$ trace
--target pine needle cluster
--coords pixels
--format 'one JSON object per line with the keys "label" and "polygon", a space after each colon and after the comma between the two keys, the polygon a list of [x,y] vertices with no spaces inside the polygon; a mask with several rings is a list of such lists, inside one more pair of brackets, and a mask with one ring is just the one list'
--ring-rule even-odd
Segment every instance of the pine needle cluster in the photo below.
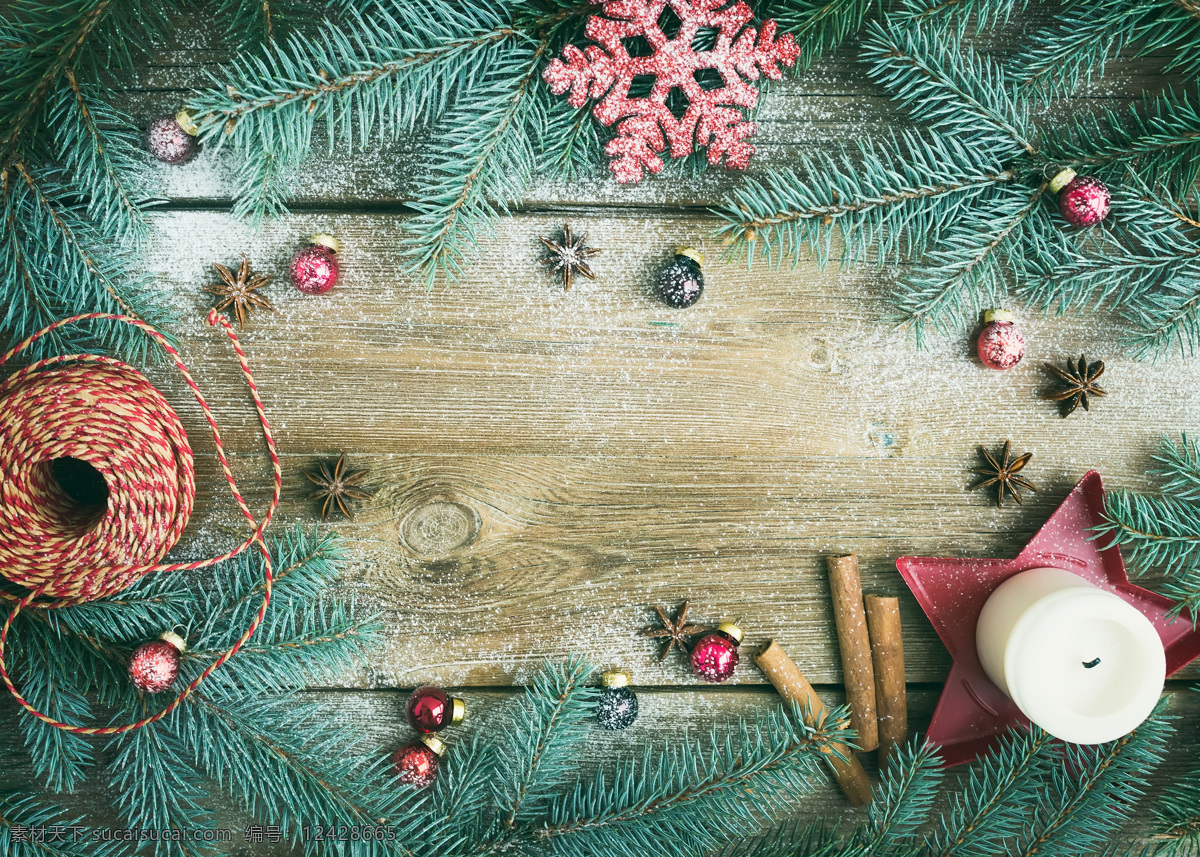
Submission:
{"label": "pine needle cluster", "polygon": [[[297,695],[304,688],[328,681],[360,662],[363,648],[379,644],[383,628],[371,617],[357,617],[352,605],[328,594],[342,561],[335,538],[296,529],[279,538],[271,548],[277,578],[269,612],[251,642],[171,714],[157,723],[103,740],[72,734],[13,711],[24,738],[27,767],[48,792],[72,793],[89,777],[102,778],[123,828],[159,832],[159,840],[141,844],[141,851],[167,857],[196,857],[223,846],[172,838],[172,832],[218,829],[218,807],[232,803],[250,816],[279,827],[288,841],[299,842],[304,825],[376,826],[386,818],[400,844],[435,832],[417,811],[422,797],[395,785],[385,756],[367,747]],[[182,659],[179,682],[191,681],[241,634],[262,600],[262,557],[246,553],[197,579],[182,575],[148,576],[117,596],[51,611],[25,610],[14,625],[9,658],[18,685],[35,708],[70,723],[126,723],[153,713],[170,695],[142,697],[125,672],[134,647],[175,627],[190,644]],[[55,811],[24,796],[0,796],[0,854],[132,854],[128,845],[68,837],[63,842],[34,841],[19,829],[63,825]],[[357,842],[345,855],[379,853]],[[15,758],[4,770],[17,770]]]}
{"label": "pine needle cluster", "polygon": [[[1011,0],[900,0],[881,22],[868,22],[859,54],[871,77],[910,115],[917,129],[860,142],[839,155],[806,155],[793,170],[774,171],[735,190],[718,212],[725,222],[718,231],[732,256],[778,264],[811,254],[823,265],[836,253],[843,262],[907,263],[892,297],[896,319],[921,343],[932,333],[945,335],[974,326],[981,310],[1016,300],[1046,312],[1116,311],[1127,323],[1127,342],[1136,357],[1155,357],[1177,349],[1189,354],[1200,342],[1200,229],[1192,187],[1200,171],[1200,105],[1194,85],[1149,96],[1131,109],[1054,120],[1069,113],[1055,102],[1098,75],[1117,52],[1172,51],[1167,67],[1193,78],[1200,67],[1200,17],[1187,5],[1158,0],[1101,0],[1069,4],[1064,20],[1026,37],[1029,47],[1013,55],[984,54],[972,48],[972,34],[1008,20],[1025,5]],[[1102,179],[1113,189],[1112,215],[1100,227],[1073,229],[1059,213],[1048,180],[1065,166]]]}
{"label": "pine needle cluster", "polygon": [[[427,159],[412,191],[414,211],[402,249],[412,268],[432,284],[439,275],[457,279],[474,256],[477,242],[492,229],[496,216],[517,205],[534,175],[569,177],[597,169],[606,138],[585,107],[577,109],[551,94],[539,77],[550,58],[569,42],[582,43],[586,18],[599,10],[600,3],[574,0],[482,0],[466,4],[440,0],[386,0],[362,12],[349,12],[343,20],[271,45],[264,53],[238,60],[213,74],[213,85],[188,101],[199,117],[204,141],[227,152],[237,169],[236,212],[255,221],[284,211],[294,173],[320,142],[327,157],[340,145],[343,151],[362,152],[418,132],[429,141]],[[757,12],[780,19],[781,30],[791,31],[801,47],[800,69],[857,31],[876,4],[873,0],[773,0]]]}
{"label": "pine needle cluster", "polygon": [[998,748],[977,762],[957,780],[942,767],[934,747],[913,741],[892,760],[864,821],[846,832],[819,822],[805,826],[785,824],[768,835],[727,850],[723,856],[770,857],[993,857],[997,855],[1095,855],[1110,852],[1112,839],[1133,814],[1148,785],[1150,775],[1164,757],[1173,728],[1162,703],[1154,715],[1133,733],[1106,745],[1064,745],[1037,728],[1013,730]]}
{"label": "pine needle cluster", "polygon": [[[178,4],[157,0],[15,0],[0,9],[0,339],[17,341],[61,318],[87,312],[126,314],[160,325],[171,319],[144,267],[143,251],[150,229],[146,213],[158,201],[146,195],[149,161],[141,131],[117,104],[135,66],[168,33]],[[238,36],[235,44],[256,44],[324,11],[326,5],[275,0],[219,0],[214,24]],[[78,341],[62,330],[34,346],[41,353],[65,353],[87,348],[122,351],[131,358],[144,358],[151,341],[129,325],[95,322]],[[331,0],[330,11],[340,11],[339,0]]]}

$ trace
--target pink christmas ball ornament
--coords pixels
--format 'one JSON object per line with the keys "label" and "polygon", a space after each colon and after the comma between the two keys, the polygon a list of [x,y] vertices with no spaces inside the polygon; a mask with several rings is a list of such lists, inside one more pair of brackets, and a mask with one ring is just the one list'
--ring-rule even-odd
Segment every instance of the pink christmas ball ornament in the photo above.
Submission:
{"label": "pink christmas ball ornament", "polygon": [[984,317],[985,325],[977,340],[977,353],[982,363],[989,368],[996,370],[1006,370],[1015,367],[1022,359],[1025,353],[1026,342],[1024,336],[1014,323],[1013,315],[1006,311],[998,309],[987,310]]}
{"label": "pink christmas ball ornament", "polygon": [[1061,171],[1051,180],[1048,186],[1050,191],[1058,194],[1058,204],[1061,215],[1069,223],[1078,227],[1087,227],[1095,225],[1105,219],[1109,213],[1111,205],[1111,195],[1109,189],[1103,181],[1094,177],[1077,175],[1074,170],[1068,168]]}
{"label": "pink christmas ball ornament", "polygon": [[337,257],[339,242],[332,235],[320,234],[312,236],[310,245],[297,252],[291,261],[290,274],[292,283],[297,290],[307,295],[318,295],[326,293],[333,288],[337,281],[340,269]]}

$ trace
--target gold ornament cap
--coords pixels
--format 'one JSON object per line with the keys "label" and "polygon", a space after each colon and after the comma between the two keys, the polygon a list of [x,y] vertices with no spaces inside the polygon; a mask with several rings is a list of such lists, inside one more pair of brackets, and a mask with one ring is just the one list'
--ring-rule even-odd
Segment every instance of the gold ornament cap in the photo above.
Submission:
{"label": "gold ornament cap", "polygon": [[182,653],[186,650],[187,646],[183,638],[171,631],[166,631],[159,638],[168,643]]}
{"label": "gold ornament cap", "polygon": [[459,724],[465,717],[466,710],[465,703],[461,698],[452,698],[451,703],[452,707],[451,724]]}
{"label": "gold ornament cap", "polygon": [[445,745],[443,741],[434,735],[430,734],[424,734],[418,740],[440,757],[445,750]]}
{"label": "gold ornament cap", "polygon": [[675,255],[692,259],[699,267],[703,268],[705,261],[703,254],[695,248],[691,247],[681,247],[676,250]]}
{"label": "gold ornament cap", "polygon": [[607,671],[602,674],[601,681],[602,686],[606,688],[618,688],[628,686],[631,682],[631,675],[623,671]]}
{"label": "gold ornament cap", "polygon": [[1075,171],[1069,167],[1063,169],[1050,179],[1048,186],[1050,192],[1057,194],[1077,175]]}
{"label": "gold ornament cap", "polygon": [[731,622],[726,622],[718,625],[716,629],[719,632],[724,634],[734,640],[735,644],[739,644],[743,641],[744,634],[743,630],[736,624]]}
{"label": "gold ornament cap", "polygon": [[310,244],[325,246],[336,253],[340,250],[340,242],[333,235],[325,233],[317,233],[310,238]]}
{"label": "gold ornament cap", "polygon": [[994,322],[1007,323],[1012,323],[1014,320],[1014,316],[1010,311],[996,308],[987,310],[984,314],[984,320],[985,324]]}
{"label": "gold ornament cap", "polygon": [[194,115],[186,109],[182,109],[175,114],[176,121],[183,130],[192,137],[198,136],[200,130],[194,119]]}

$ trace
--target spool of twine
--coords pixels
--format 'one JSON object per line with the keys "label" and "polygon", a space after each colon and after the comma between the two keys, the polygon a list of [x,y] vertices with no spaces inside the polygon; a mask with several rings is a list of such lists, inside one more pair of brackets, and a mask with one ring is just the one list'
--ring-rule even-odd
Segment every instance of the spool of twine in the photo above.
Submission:
{"label": "spool of twine", "polygon": [[[195,503],[195,478],[191,448],[179,418],[166,400],[138,370],[113,358],[84,354],[49,358],[21,368],[0,385],[0,575],[28,591],[22,596],[0,589],[0,596],[14,604],[0,632],[0,678],[27,713],[55,727],[80,734],[116,734],[145,726],[165,717],[243,646],[260,626],[271,599],[273,576],[269,552],[262,537],[280,500],[281,469],[270,427],[249,366],[230,322],[223,316],[210,311],[207,323],[223,327],[233,346],[257,411],[274,474],[272,503],[259,523],[239,493],[212,410],[172,344],[156,330],[140,320],[111,314],[85,314],[60,321],[27,338],[0,357],[0,368],[53,330],[87,320],[107,320],[139,327],[159,344],[189,386],[211,429],[221,467],[237,506],[250,525],[251,535],[236,548],[219,556],[185,563],[160,563],[183,535]],[[157,714],[124,726],[92,727],[62,723],[36,710],[20,693],[9,674],[4,651],[13,622],[23,609],[51,610],[116,594],[147,574],[204,568],[232,558],[254,545],[264,559],[263,603],[243,635]],[[94,490],[83,498],[63,487],[58,477],[65,467],[89,474]]]}

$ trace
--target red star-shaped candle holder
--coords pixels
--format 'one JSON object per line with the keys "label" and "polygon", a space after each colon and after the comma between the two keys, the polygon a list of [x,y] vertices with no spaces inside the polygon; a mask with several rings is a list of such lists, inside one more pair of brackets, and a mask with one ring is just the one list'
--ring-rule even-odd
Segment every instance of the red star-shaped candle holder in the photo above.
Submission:
{"label": "red star-shaped candle holder", "polygon": [[939,746],[946,765],[968,762],[989,750],[1010,727],[1030,724],[1013,702],[986,676],[977,654],[975,628],[987,598],[1004,580],[1028,569],[1046,566],[1064,568],[1126,600],[1150,619],[1164,643],[1168,676],[1200,655],[1200,632],[1186,619],[1171,620],[1167,617],[1175,602],[1130,583],[1118,547],[1103,548],[1090,530],[1103,521],[1103,487],[1099,473],[1091,470],[1014,560],[997,560],[902,557],[896,562],[899,570],[954,660],[927,734],[928,739]]}

